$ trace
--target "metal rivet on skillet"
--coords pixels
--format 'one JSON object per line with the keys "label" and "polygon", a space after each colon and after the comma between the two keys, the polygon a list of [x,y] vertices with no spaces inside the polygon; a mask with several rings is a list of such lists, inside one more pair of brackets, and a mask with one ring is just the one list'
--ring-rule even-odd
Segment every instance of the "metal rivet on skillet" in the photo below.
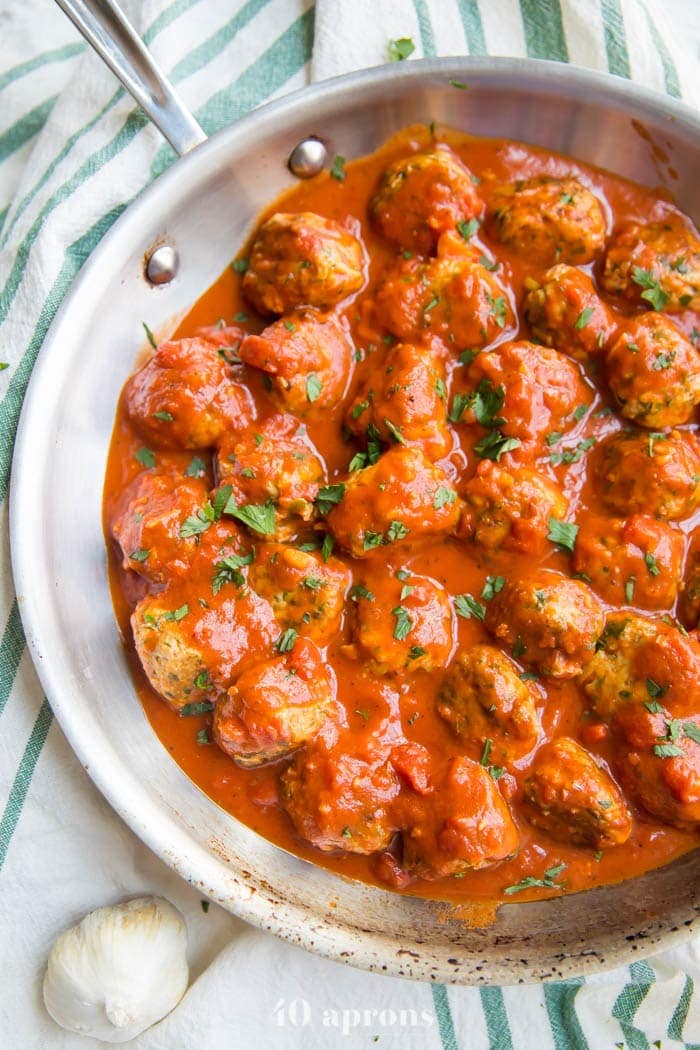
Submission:
{"label": "metal rivet on skillet", "polygon": [[152,252],[146,261],[146,276],[150,283],[157,285],[168,284],[177,274],[179,263],[179,258],[175,249],[169,245],[161,245]]}
{"label": "metal rivet on skillet", "polygon": [[323,169],[326,159],[327,153],[325,145],[319,138],[310,137],[301,141],[292,151],[289,157],[288,164],[290,171],[299,178],[305,179],[313,177]]}

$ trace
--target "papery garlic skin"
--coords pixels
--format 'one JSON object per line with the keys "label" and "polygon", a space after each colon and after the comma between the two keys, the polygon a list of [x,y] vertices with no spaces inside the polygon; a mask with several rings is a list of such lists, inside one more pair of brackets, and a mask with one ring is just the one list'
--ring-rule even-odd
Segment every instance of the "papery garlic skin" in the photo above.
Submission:
{"label": "papery garlic skin", "polygon": [[187,933],[182,916],[166,899],[154,897],[143,897],[93,911],[59,937],[51,950],[43,986],[44,1002],[49,1013],[58,1024],[71,1031],[113,1043],[126,1042],[161,1019],[175,1007],[187,989],[189,975],[186,957]]}

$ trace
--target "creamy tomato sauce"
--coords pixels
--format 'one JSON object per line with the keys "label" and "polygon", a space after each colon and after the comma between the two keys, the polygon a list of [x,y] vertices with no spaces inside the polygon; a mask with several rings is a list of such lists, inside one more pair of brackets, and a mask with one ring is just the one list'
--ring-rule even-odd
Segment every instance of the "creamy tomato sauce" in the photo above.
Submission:
{"label": "creamy tomato sauce", "polygon": [[266,211],[252,240],[124,390],[118,409],[106,476],[104,514],[114,606],[145,712],[167,750],[198,786],[229,813],[286,850],[344,875],[409,893],[451,900],[519,900],[571,892],[639,875],[697,846],[700,806],[699,564],[700,445],[695,437],[699,370],[700,246],[693,228],[663,195],[541,149],[502,140],[477,140],[448,129],[414,127],[375,153],[295,186]]}

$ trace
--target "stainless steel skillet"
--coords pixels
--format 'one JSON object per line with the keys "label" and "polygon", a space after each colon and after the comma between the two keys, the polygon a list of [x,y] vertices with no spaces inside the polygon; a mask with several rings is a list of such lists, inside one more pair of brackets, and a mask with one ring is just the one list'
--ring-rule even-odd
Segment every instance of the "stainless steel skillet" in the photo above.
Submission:
{"label": "stainless steel skillet", "polygon": [[[388,893],[338,877],[283,852],[223,812],[188,780],[151,731],[132,687],[107,588],[100,507],[106,457],[119,389],[133,368],[143,319],[163,335],[220,273],[248,233],[258,211],[293,180],[286,162],[297,144],[312,134],[347,159],[370,151],[405,124],[436,120],[480,134],[517,138],[562,151],[650,185],[666,184],[684,210],[700,221],[700,118],[685,106],[623,81],[551,63],[501,59],[455,59],[401,63],[328,81],[265,106],[208,140],[153,69],[142,46],[125,39],[111,3],[90,4],[102,20],[94,29],[116,68],[128,57],[140,101],[183,157],[129,208],[99,245],[72,288],[47,335],[26,396],[15,449],[11,491],[11,533],[13,568],[25,632],[39,676],[66,737],[100,790],[141,839],[200,891],[252,923],[321,954],[382,972],[459,983],[512,983],[565,977],[630,961],[688,939],[696,917],[700,851],[639,879],[558,900],[505,905],[491,927],[471,930],[448,906]],[[61,0],[77,22],[89,13],[87,4]],[[172,249],[152,260],[150,282],[145,261],[163,244]],[[454,89],[451,79],[469,83],[469,91]]]}

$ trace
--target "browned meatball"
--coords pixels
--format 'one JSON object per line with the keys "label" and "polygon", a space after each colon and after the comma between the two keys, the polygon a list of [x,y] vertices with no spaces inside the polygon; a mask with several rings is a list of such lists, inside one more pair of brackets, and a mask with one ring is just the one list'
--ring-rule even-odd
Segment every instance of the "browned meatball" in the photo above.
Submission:
{"label": "browned meatball", "polygon": [[650,813],[661,821],[687,829],[695,828],[700,822],[700,723],[697,718],[681,721],[671,719],[658,701],[653,712],[631,705],[622,714],[619,727],[627,738],[627,746],[620,746],[616,766],[622,785],[629,794]]}
{"label": "browned meatball", "polygon": [[449,596],[442,586],[429,578],[402,573],[402,579],[389,575],[368,577],[368,585],[356,594],[357,609],[355,633],[358,647],[366,657],[372,669],[381,674],[404,671],[413,672],[420,670],[433,671],[446,665],[452,651],[455,626],[454,615]]}
{"label": "browned meatball", "polygon": [[247,335],[240,345],[239,354],[242,361],[272,376],[272,393],[282,409],[303,416],[313,411],[325,410],[338,402],[344,394],[351,365],[353,349],[346,323],[334,314],[325,315],[310,311],[291,313],[269,326],[259,335]]}
{"label": "browned meatball", "polygon": [[325,562],[318,553],[302,551],[295,547],[278,544],[263,544],[256,549],[255,559],[250,569],[249,580],[252,587],[270,602],[278,622],[283,629],[292,628],[321,645],[326,645],[337,633],[340,627],[346,594],[351,582],[351,573],[343,563],[331,556]]}
{"label": "browned meatball", "polygon": [[523,554],[539,555],[546,548],[550,516],[563,521],[568,510],[568,502],[559,489],[544,476],[524,467],[510,470],[492,461],[481,462],[474,476],[468,481],[461,494],[465,504],[460,528],[460,532],[488,550],[504,549]]}
{"label": "browned meatball", "polygon": [[363,286],[364,280],[364,257],[362,245],[345,227],[335,221],[310,212],[288,214],[277,212],[260,226],[252,246],[248,268],[243,279],[243,289],[247,298],[260,313],[283,314],[305,306],[328,310]]}
{"label": "browned meatball", "polygon": [[326,476],[324,466],[299,420],[289,415],[275,415],[267,419],[255,430],[225,438],[220,444],[216,458],[217,478],[221,486],[230,487],[230,500],[239,507],[256,507],[253,518],[246,511],[238,518],[258,533],[284,540],[290,538],[302,522],[308,522],[314,516],[314,502]]}
{"label": "browned meatball", "polygon": [[[151,358],[126,384],[124,398],[127,414],[147,441],[160,449],[198,449],[213,445],[227,432],[244,430],[256,416],[255,406],[249,390],[234,379],[234,371],[219,352],[220,341],[197,337],[161,343]],[[238,329],[229,331],[240,337]]]}
{"label": "browned meatball", "polygon": [[535,339],[581,360],[596,355],[606,348],[615,329],[615,324],[612,313],[598,295],[592,280],[584,271],[570,265],[558,264],[545,273],[540,284],[530,278],[526,284],[529,289],[525,299],[525,309]]}
{"label": "browned meatball", "polygon": [[391,807],[400,790],[400,784],[383,748],[367,748],[343,737],[336,743],[329,745],[321,738],[300,754],[281,777],[281,801],[300,837],[322,851],[338,850],[362,854],[369,854],[387,848],[396,829]]}
{"label": "browned meatball", "polygon": [[519,836],[507,805],[485,767],[466,757],[457,757],[449,761],[433,792],[414,808],[413,818],[403,832],[403,864],[408,871],[425,879],[433,879],[464,874],[470,870],[483,868],[515,853],[518,847]]}
{"label": "browned meatball", "polygon": [[542,748],[537,754],[532,768],[524,784],[529,819],[538,826],[543,828],[556,840],[567,844],[572,843],[597,849],[620,845],[628,839],[632,829],[631,815],[622,794],[610,775],[595,761],[591,754],[573,739],[561,737]]}
{"label": "browned meatball", "polygon": [[672,431],[666,434],[652,433],[624,432],[613,435],[603,443],[595,466],[600,496],[609,509],[619,514],[647,513],[665,520],[681,520],[691,515],[700,503],[700,442],[694,434],[678,431]]}
{"label": "browned meatball", "polygon": [[516,658],[548,675],[560,678],[576,676],[592,655],[595,644],[604,627],[604,616],[596,598],[585,584],[548,570],[541,571],[509,580],[488,606],[485,621],[487,627],[500,642],[510,648]]}
{"label": "browned meatball", "polygon": [[467,220],[480,214],[483,206],[478,196],[471,174],[456,155],[445,145],[430,150],[413,154],[396,161],[384,172],[377,192],[370,202],[370,213],[381,232],[399,248],[415,250],[428,255],[435,247],[440,234],[455,227],[460,220]]}
{"label": "browned meatball", "polygon": [[487,346],[514,328],[514,312],[508,293],[491,271],[482,265],[472,252],[442,252],[442,241],[437,258],[428,260],[413,258],[400,260],[378,287],[375,298],[376,311],[382,325],[398,338],[412,343],[437,336],[452,351]]}
{"label": "browned meatball", "polygon": [[700,240],[687,219],[679,213],[669,212],[664,220],[644,225],[632,223],[616,234],[608,248],[602,282],[606,290],[657,310],[679,312],[685,309],[700,310]]}
{"label": "browned meatball", "polygon": [[314,644],[306,639],[297,639],[290,652],[277,656],[248,668],[216,703],[212,722],[214,738],[219,747],[239,765],[245,768],[257,766],[289,754],[315,737],[332,713],[336,689],[326,670],[323,658]]}
{"label": "browned meatball", "polygon": [[662,315],[650,312],[631,321],[612,346],[605,360],[605,370],[608,383],[620,407],[620,414],[642,426],[653,429],[666,428],[687,422],[692,418],[696,405],[700,403],[700,354],[669,319]]}
{"label": "browned meatball", "polygon": [[448,533],[455,529],[459,515],[456,493],[444,472],[430,462],[417,450],[398,445],[384,453],[375,464],[354,472],[345,483],[342,499],[328,515],[327,523],[336,541],[355,558],[366,557],[379,546],[407,541],[411,542],[423,537]]}
{"label": "browned meatball", "polygon": [[580,681],[601,718],[610,721],[629,704],[646,704],[661,700],[674,718],[689,717],[700,709],[700,644],[691,636],[686,636],[673,624],[620,611],[609,615],[596,652],[585,668]]}
{"label": "browned meatball", "polygon": [[651,609],[672,607],[676,599],[685,551],[685,541],[682,533],[667,524],[646,515],[634,515],[627,519],[608,519],[587,514],[583,519],[576,539],[572,565],[575,571],[583,576],[604,600],[615,605],[627,604]]}
{"label": "browned meatball", "polygon": [[[469,378],[478,394],[482,383],[487,382],[486,393],[501,395],[501,406],[497,414],[504,419],[499,428],[503,435],[516,440],[524,452],[543,446],[545,436],[554,432],[563,433],[575,423],[574,411],[591,402],[591,390],[584,384],[579,366],[555,350],[525,341],[503,343],[489,353],[480,353],[470,368]],[[479,419],[471,406],[464,412],[463,419],[466,423]],[[485,456],[493,458],[487,444]]]}
{"label": "browned meatball", "polygon": [[540,176],[525,181],[521,180],[499,187],[492,197],[491,228],[499,240],[536,265],[551,266],[557,263],[583,264],[592,261],[604,247],[606,231],[605,217],[600,203],[593,193],[572,177],[560,179]]}
{"label": "browned meatball", "polygon": [[419,447],[430,460],[440,459],[452,449],[452,440],[447,421],[445,370],[437,356],[410,344],[397,344],[382,354],[373,354],[368,360],[364,378],[346,416],[346,422],[351,434],[393,444],[397,431],[406,445]]}
{"label": "browned meatball", "polygon": [[475,758],[482,758],[486,753],[486,762],[508,765],[531,751],[539,739],[540,725],[536,707],[537,697],[530,685],[521,680],[517,667],[501,650],[490,645],[477,645],[459,653],[437,691],[437,713],[446,721]]}
{"label": "browned meatball", "polygon": [[136,651],[151,685],[170,707],[177,710],[207,697],[212,690],[228,687],[244,662],[266,657],[279,630],[268,603],[245,586],[225,587],[213,596],[208,579],[201,597],[206,606],[189,604],[189,588],[172,585],[165,593],[146,597],[135,608],[131,621]]}
{"label": "browned meatball", "polygon": [[189,515],[195,515],[207,499],[208,489],[204,480],[169,474],[159,474],[148,471],[140,474],[123,490],[111,527],[111,533],[122,551],[124,568],[136,571],[152,583],[161,584],[187,573],[195,546],[195,539],[181,539],[180,534],[182,523]]}

